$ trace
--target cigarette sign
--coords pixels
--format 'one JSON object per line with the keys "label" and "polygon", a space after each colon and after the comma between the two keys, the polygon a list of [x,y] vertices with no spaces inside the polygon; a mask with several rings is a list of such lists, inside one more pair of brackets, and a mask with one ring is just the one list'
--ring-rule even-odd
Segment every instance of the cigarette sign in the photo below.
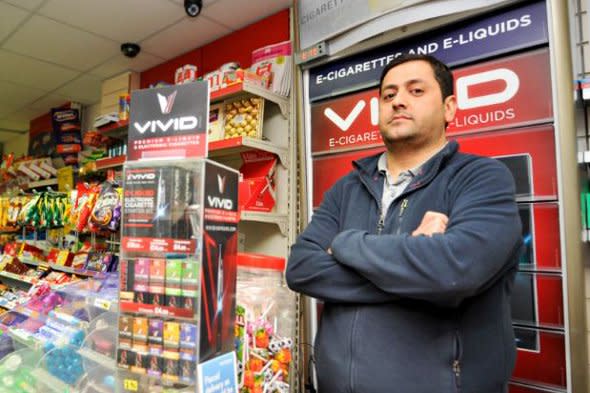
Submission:
{"label": "cigarette sign", "polygon": [[131,103],[127,160],[176,158],[203,157],[207,155],[207,136],[209,101],[208,84],[201,81],[182,85],[165,87],[154,89],[137,90],[132,92]]}
{"label": "cigarette sign", "polygon": [[[552,118],[551,86],[546,82],[549,74],[549,50],[543,49],[459,69],[454,72],[458,109],[455,120],[447,127],[447,134],[469,134],[483,131],[550,122]],[[312,105],[311,113],[312,133],[312,154],[351,150],[381,145],[382,141],[378,126],[378,88],[361,92],[318,103]],[[539,90],[538,86],[547,86]]]}

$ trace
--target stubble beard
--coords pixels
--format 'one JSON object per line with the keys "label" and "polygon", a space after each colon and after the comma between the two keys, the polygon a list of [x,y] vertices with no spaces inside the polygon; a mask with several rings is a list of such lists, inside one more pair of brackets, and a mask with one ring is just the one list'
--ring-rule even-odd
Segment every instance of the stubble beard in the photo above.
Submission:
{"label": "stubble beard", "polygon": [[388,151],[392,152],[402,150],[413,147],[420,144],[420,137],[413,132],[405,133],[397,133],[393,136],[387,134],[389,133],[380,128],[380,133],[383,141]]}

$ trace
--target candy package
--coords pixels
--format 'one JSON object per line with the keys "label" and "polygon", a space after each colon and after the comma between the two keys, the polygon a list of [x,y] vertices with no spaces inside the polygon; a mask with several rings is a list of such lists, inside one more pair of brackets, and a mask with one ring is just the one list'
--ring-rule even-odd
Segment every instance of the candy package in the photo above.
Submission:
{"label": "candy package", "polygon": [[92,229],[96,229],[116,231],[118,230],[121,216],[121,211],[122,189],[108,182],[102,184],[100,193],[94,206],[90,218],[90,224]]}

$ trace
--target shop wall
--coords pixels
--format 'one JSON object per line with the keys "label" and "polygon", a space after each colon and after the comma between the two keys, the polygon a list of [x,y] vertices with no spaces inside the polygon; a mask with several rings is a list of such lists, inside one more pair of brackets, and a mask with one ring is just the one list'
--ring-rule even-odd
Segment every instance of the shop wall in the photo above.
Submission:
{"label": "shop wall", "polygon": [[216,69],[224,63],[236,61],[244,68],[251,66],[251,55],[252,51],[261,47],[290,39],[289,9],[286,9],[253,24],[243,28],[201,47],[190,51],[167,62],[154,67],[141,73],[141,88],[145,88],[160,81],[170,83],[174,83],[174,73],[177,68],[186,64],[192,64],[198,66],[198,75],[200,76]]}
{"label": "shop wall", "polygon": [[94,120],[100,113],[100,109],[101,105],[100,102],[93,105],[86,106],[83,108],[82,121],[82,131],[94,129]]}
{"label": "shop wall", "polygon": [[29,137],[28,133],[21,135],[15,136],[8,141],[4,143],[4,153],[14,153],[15,157],[20,157],[27,154],[28,145],[29,141]]}

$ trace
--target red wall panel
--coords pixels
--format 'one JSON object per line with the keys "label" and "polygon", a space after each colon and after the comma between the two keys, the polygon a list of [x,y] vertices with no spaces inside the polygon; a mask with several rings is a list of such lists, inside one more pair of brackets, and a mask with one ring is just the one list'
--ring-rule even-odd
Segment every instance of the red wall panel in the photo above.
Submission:
{"label": "red wall panel", "polygon": [[384,151],[382,147],[365,150],[358,150],[346,153],[329,155],[320,157],[315,157],[312,164],[313,178],[313,207],[318,207],[322,201],[324,193],[342,177],[347,174],[353,169],[352,161]]}
{"label": "red wall panel", "polygon": [[485,156],[497,157],[501,156],[526,154],[530,155],[532,166],[532,195],[521,199],[521,201],[553,200],[557,199],[557,180],[555,150],[553,127],[551,124],[543,126],[527,128],[498,132],[479,134],[458,137],[454,138],[459,142],[461,151]]}
{"label": "red wall panel", "polygon": [[548,270],[561,271],[560,236],[558,203],[538,203],[533,205],[533,221],[534,225],[533,236],[533,242],[535,250],[535,268],[539,270]]}
{"label": "red wall panel", "polygon": [[140,80],[141,78],[140,84],[141,88],[148,88],[151,84],[155,84],[159,82],[164,82],[172,84],[174,83],[174,78],[176,69],[186,64],[196,65],[198,68],[198,75],[202,75],[202,48],[197,48],[166,62],[156,66],[141,73]]}
{"label": "red wall panel", "polygon": [[458,69],[453,71],[455,82],[455,94],[457,98],[458,108],[454,122],[450,123],[447,129],[447,134],[462,133],[469,133],[548,122],[552,120],[552,95],[551,86],[547,79],[550,73],[548,49],[542,49]]}
{"label": "red wall panel", "polygon": [[290,39],[289,10],[284,10],[215,41],[202,47],[202,53],[203,57],[202,70],[199,74],[206,73],[214,70],[223,64],[232,61],[236,61],[240,63],[243,68],[251,66],[251,55],[252,51],[261,47]]}
{"label": "red wall panel", "polygon": [[192,64],[197,66],[199,76],[216,69],[223,64],[232,61],[238,61],[244,69],[251,65],[251,55],[252,51],[261,47],[290,39],[289,9],[286,9],[248,26],[234,32],[202,47],[191,50],[184,54],[164,63],[147,70],[141,73],[141,88],[147,88],[151,84],[161,81],[173,84],[174,78],[174,73],[177,68],[186,64]]}
{"label": "red wall panel", "polygon": [[540,382],[564,388],[566,384],[565,339],[563,333],[542,332],[539,332],[540,343],[539,347],[540,351],[532,351],[518,350],[516,366],[513,374],[513,378],[536,383]]}

